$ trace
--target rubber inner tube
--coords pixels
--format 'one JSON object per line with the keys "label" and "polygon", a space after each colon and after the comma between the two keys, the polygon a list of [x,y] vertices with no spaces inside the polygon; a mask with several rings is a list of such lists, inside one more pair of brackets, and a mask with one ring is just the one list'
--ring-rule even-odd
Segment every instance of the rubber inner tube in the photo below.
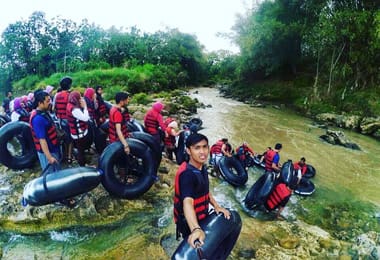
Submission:
{"label": "rubber inner tube", "polygon": [[248,192],[246,196],[244,201],[245,205],[248,209],[252,209],[256,207],[264,204],[268,196],[271,192],[274,186],[275,182],[275,175],[272,173],[265,173],[254,183]]}
{"label": "rubber inner tube", "polygon": [[8,116],[4,115],[0,115],[0,128],[7,123],[11,121],[10,120]]}
{"label": "rubber inner tube", "polygon": [[0,130],[0,162],[9,168],[19,170],[27,168],[31,168],[37,160],[37,154],[29,125],[25,122],[19,121],[14,122],[10,122],[4,125]]}
{"label": "rubber inner tube", "polygon": [[188,123],[189,124],[187,124],[190,129],[192,129],[193,132],[196,132],[200,130],[203,122],[200,118],[191,118]]}
{"label": "rubber inner tube", "polygon": [[130,154],[126,155],[121,142],[116,142],[109,145],[104,150],[99,159],[99,167],[103,172],[102,184],[109,193],[117,197],[127,199],[133,199],[140,196],[150,189],[157,177],[155,170],[155,163],[152,151],[149,146],[139,140],[132,138],[128,138],[127,141],[130,148]]}
{"label": "rubber inner tube", "polygon": [[183,161],[188,161],[189,157],[185,149],[185,143],[188,135],[190,135],[190,131],[188,130],[184,130],[186,131],[181,132],[178,139],[176,153],[176,161],[179,166]]}
{"label": "rubber inner tube", "polygon": [[303,177],[304,178],[301,178],[300,182],[297,187],[294,191],[296,194],[304,196],[308,196],[312,195],[315,191],[315,186],[313,182],[307,178]]}
{"label": "rubber inner tube", "polygon": [[39,206],[48,204],[70,198],[89,191],[93,189],[99,185],[101,178],[101,173],[96,168],[88,167],[77,167],[75,168],[69,168],[51,173],[32,180],[25,185],[23,195],[23,201],[27,204],[34,206]]}
{"label": "rubber inner tube", "polygon": [[303,176],[304,177],[308,178],[312,178],[314,177],[316,173],[316,169],[311,165],[307,164],[306,167],[307,165],[307,170]]}
{"label": "rubber inner tube", "polygon": [[223,156],[219,162],[219,167],[222,177],[229,183],[235,186],[242,186],[247,182],[248,178],[248,174],[243,167],[239,161],[234,157],[227,157]]}
{"label": "rubber inner tube", "polygon": [[293,164],[291,160],[287,160],[289,161],[285,162],[281,168],[280,175],[280,180],[281,182],[287,184],[285,185],[289,185],[294,179],[296,177],[294,173],[294,168]]}
{"label": "rubber inner tube", "polygon": [[132,138],[139,140],[145,143],[152,151],[152,155],[154,159],[155,165],[156,163],[155,167],[156,173],[162,159],[162,154],[161,149],[159,145],[152,135],[149,134],[144,132],[136,131],[138,132],[133,132],[130,134]]}
{"label": "rubber inner tube", "polygon": [[141,123],[134,119],[131,120],[127,122],[127,127],[129,132],[137,132],[135,131],[142,132],[146,132],[144,127]]}
{"label": "rubber inner tube", "polygon": [[[242,226],[240,215],[235,210],[229,210],[231,214],[230,219],[226,219],[222,214],[211,213],[206,219],[202,220],[199,224],[206,234],[205,244],[198,250],[192,248],[187,242],[186,238],[182,241],[170,259],[227,259],[235,244],[240,233]],[[202,258],[198,257],[202,254]]]}

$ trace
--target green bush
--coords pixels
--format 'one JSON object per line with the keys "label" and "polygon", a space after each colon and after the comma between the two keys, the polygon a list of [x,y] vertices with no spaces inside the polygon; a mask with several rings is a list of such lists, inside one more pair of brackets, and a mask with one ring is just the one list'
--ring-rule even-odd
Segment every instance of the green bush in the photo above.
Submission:
{"label": "green bush", "polygon": [[150,96],[145,93],[136,93],[138,94],[134,94],[132,97],[131,103],[134,103],[146,105],[152,102],[153,102],[153,100]]}

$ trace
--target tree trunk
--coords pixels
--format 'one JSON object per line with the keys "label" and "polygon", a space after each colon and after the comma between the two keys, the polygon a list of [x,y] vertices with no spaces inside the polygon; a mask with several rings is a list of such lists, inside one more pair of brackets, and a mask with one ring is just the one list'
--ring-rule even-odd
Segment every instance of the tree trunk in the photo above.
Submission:
{"label": "tree trunk", "polygon": [[329,81],[327,92],[327,96],[329,96],[331,91],[332,77],[333,70],[335,69],[336,65],[340,58],[342,54],[345,47],[346,43],[344,43],[334,63],[334,59],[335,53],[336,48],[334,48],[331,60],[330,70]]}
{"label": "tree trunk", "polygon": [[319,99],[318,85],[319,75],[319,70],[320,54],[320,50],[318,47],[317,58],[317,63],[315,79],[313,86],[313,95],[314,99]]}

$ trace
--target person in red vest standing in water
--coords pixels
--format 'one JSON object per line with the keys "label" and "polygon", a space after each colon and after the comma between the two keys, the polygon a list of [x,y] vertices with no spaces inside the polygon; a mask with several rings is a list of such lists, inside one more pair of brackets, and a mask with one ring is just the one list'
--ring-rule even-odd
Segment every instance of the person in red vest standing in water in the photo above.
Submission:
{"label": "person in red vest standing in water", "polygon": [[280,152],[282,148],[282,144],[281,143],[277,143],[274,148],[275,149],[269,150],[267,151],[265,155],[265,171],[268,172],[272,172],[278,174],[281,170],[280,156],[279,153]]}
{"label": "person in red vest standing in water", "polygon": [[168,135],[165,131],[166,127],[161,113],[164,107],[164,105],[160,102],[158,101],[153,104],[151,109],[148,110],[144,118],[144,125],[147,132],[152,135],[157,142],[161,147],[162,145],[162,140],[161,133],[165,133],[166,138]]}

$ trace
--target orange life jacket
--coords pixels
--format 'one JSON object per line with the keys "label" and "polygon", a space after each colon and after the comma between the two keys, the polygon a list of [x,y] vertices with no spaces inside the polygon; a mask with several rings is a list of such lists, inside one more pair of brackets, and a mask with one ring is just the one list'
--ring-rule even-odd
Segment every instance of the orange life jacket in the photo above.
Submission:
{"label": "orange life jacket", "polygon": [[268,171],[273,171],[272,165],[274,157],[277,153],[277,152],[273,150],[270,150],[266,152],[265,157],[265,170]]}
{"label": "orange life jacket", "polygon": [[286,199],[291,195],[291,191],[287,188],[286,184],[282,183],[279,183],[274,189],[267,199],[266,205],[269,210],[272,210],[278,207],[282,201],[283,202]]}

